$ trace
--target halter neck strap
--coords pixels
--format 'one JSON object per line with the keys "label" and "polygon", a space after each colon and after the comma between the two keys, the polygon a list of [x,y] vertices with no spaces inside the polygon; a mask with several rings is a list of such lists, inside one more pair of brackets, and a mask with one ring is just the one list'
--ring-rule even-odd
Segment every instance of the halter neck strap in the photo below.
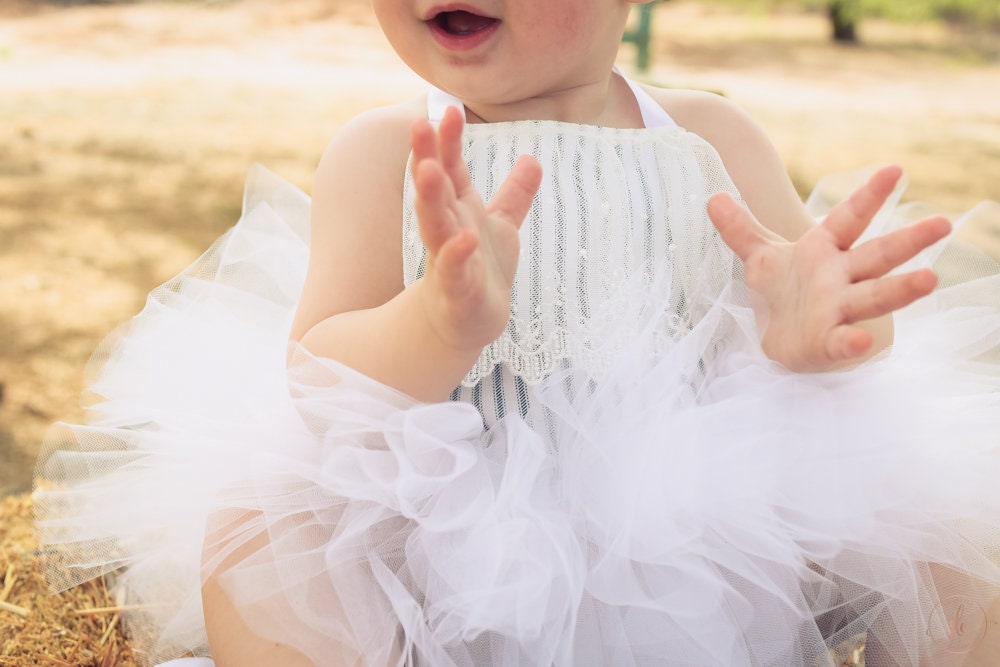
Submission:
{"label": "halter neck strap", "polygon": [[[615,72],[626,82],[633,94],[639,106],[645,128],[673,127],[677,124],[667,113],[642,87],[623,75],[616,68]],[[436,88],[429,90],[427,101],[428,109],[428,119],[433,123],[440,122],[447,108],[454,106],[465,114],[464,104],[457,98]]]}

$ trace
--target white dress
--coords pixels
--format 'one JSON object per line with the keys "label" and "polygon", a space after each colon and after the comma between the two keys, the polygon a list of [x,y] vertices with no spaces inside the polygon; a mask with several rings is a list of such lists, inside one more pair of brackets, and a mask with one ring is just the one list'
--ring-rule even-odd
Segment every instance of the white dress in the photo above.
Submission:
{"label": "white dress", "polygon": [[[308,198],[259,167],[250,176],[243,218],[200,261],[153,293],[141,315],[110,337],[94,357],[92,422],[85,426],[56,425],[39,465],[38,524],[56,588],[121,568],[115,582],[138,646],[148,662],[207,652],[199,592],[201,578],[216,573],[255,632],[298,649],[321,666],[346,642],[359,647],[374,665],[832,665],[831,650],[867,640],[870,665],[959,664],[987,635],[986,611],[1000,590],[1000,279],[991,259],[974,258],[980,278],[948,285],[899,314],[893,349],[849,373],[792,374],[763,356],[739,266],[703,213],[708,196],[723,190],[737,194],[713,148],[673,123],[637,90],[649,128],[627,131],[544,121],[468,126],[466,156],[475,186],[489,198],[520,153],[535,154],[547,174],[524,227],[510,325],[487,349],[449,402],[426,405],[285,342],[306,267]],[[421,275],[422,256],[407,182],[402,229],[407,284]],[[907,210],[889,205],[869,235],[902,223]],[[927,266],[958,246],[941,244],[913,261]],[[248,543],[255,554],[232,565],[225,557]],[[432,119],[448,100],[431,95]],[[974,214],[994,215],[988,203]]]}

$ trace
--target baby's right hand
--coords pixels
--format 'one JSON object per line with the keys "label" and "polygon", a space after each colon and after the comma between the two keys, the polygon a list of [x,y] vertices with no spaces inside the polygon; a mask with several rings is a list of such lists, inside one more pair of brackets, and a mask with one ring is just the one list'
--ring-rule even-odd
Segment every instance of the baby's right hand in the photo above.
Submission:
{"label": "baby's right hand", "polygon": [[416,188],[415,208],[423,241],[428,253],[426,268],[420,289],[425,313],[431,326],[445,345],[460,350],[478,351],[502,334],[510,315],[510,290],[515,275],[519,250],[518,232],[541,182],[541,166],[531,157],[523,155],[487,206],[472,185],[462,154],[463,115],[458,109],[448,108],[436,132],[427,120],[414,123],[411,136],[413,180]]}

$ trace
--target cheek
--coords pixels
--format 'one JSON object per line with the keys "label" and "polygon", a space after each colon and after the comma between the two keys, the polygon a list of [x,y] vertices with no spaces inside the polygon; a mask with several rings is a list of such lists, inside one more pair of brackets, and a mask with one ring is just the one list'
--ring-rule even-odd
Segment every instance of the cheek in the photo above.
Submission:
{"label": "cheek", "polygon": [[570,3],[546,0],[538,0],[539,7],[547,11],[535,11],[524,24],[530,28],[525,33],[525,44],[534,50],[549,52],[556,56],[572,57],[586,51],[588,40],[587,19],[579,9],[577,5],[580,0]]}
{"label": "cheek", "polygon": [[582,26],[585,22],[585,18],[583,13],[571,7],[564,9],[553,16],[551,21],[552,25],[552,30],[557,34],[561,41],[565,41],[572,36],[579,34]]}
{"label": "cheek", "polygon": [[375,16],[381,28],[383,35],[395,52],[405,61],[410,57],[414,40],[412,32],[413,27],[403,20],[402,8],[395,3],[383,0],[372,2]]}
{"label": "cheek", "polygon": [[399,4],[388,0],[375,0],[371,3],[375,17],[378,22],[383,33],[390,42],[400,38],[403,31],[403,8],[396,5]]}

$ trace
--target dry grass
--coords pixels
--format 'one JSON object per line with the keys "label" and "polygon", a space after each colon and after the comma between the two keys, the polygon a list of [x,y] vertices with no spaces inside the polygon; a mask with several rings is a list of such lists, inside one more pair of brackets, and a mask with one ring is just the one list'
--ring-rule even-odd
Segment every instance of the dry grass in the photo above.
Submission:
{"label": "dry grass", "polygon": [[0,573],[3,584],[0,590],[0,664],[4,667],[133,667],[137,664],[120,628],[120,616],[116,611],[103,580],[93,581],[56,596],[50,594],[40,568],[37,548],[31,523],[31,498],[23,495],[0,499]]}

